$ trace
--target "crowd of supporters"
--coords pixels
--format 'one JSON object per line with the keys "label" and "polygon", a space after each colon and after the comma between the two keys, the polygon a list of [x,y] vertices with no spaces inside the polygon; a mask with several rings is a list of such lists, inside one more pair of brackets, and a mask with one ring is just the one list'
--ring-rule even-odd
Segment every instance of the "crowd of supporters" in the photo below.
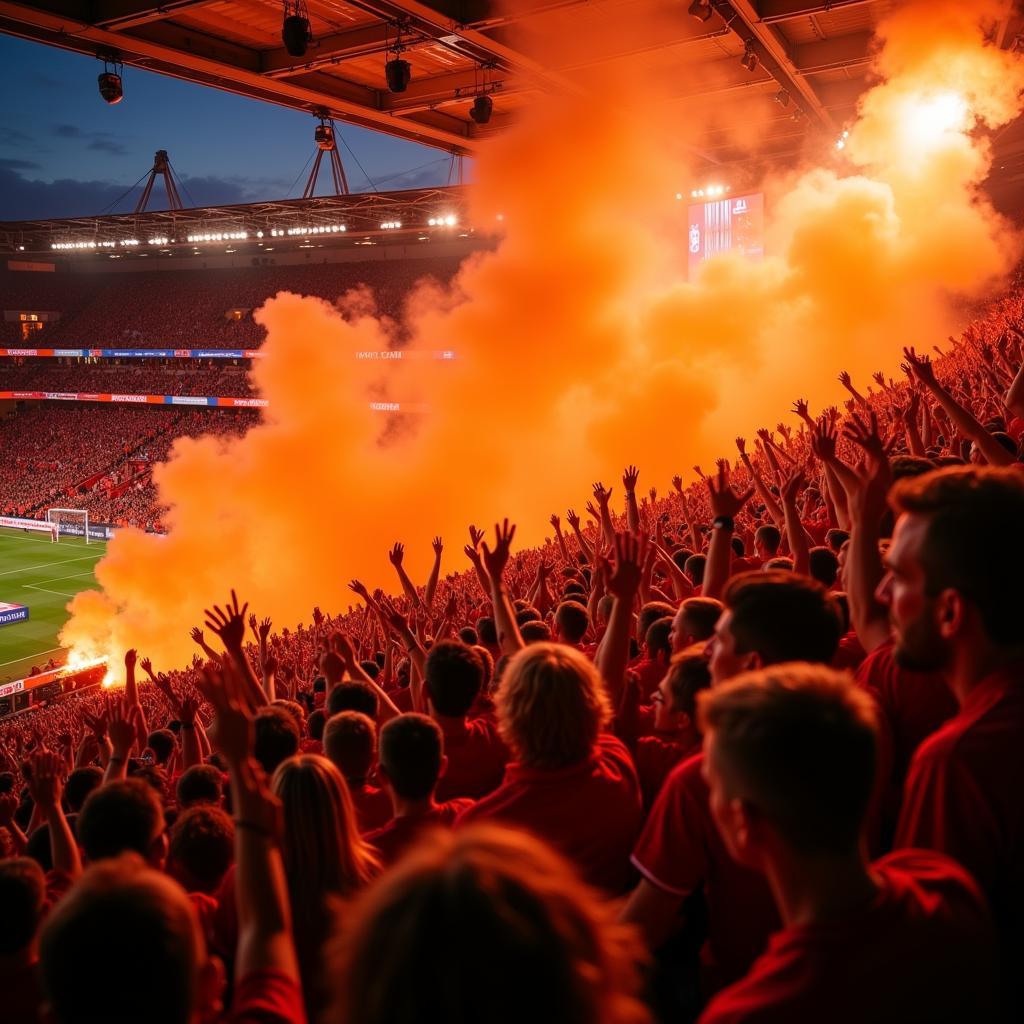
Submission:
{"label": "crowd of supporters", "polygon": [[802,398],[689,486],[644,480],[634,466],[586,499],[586,514],[551,515],[552,537],[541,548],[515,551],[513,524],[469,530],[465,572],[453,572],[440,537],[425,586],[409,579],[400,542],[388,554],[398,582],[392,595],[350,582],[358,607],[277,631],[232,595],[191,632],[198,649],[191,667],[156,666],[128,650],[122,689],[74,693],[0,723],[0,906],[0,989],[11,1021],[300,1022],[503,1022],[980,1021],[1019,1019],[1024,1011],[1024,598],[1024,472],[1024,304],[1019,294],[996,305],[935,359],[907,348],[902,380],[843,381],[847,408],[814,409]]}
{"label": "crowd of supporters", "polygon": [[80,363],[76,365],[63,365],[53,360],[31,359],[19,366],[7,365],[0,367],[4,390],[139,395],[183,395],[213,397],[251,397],[246,364],[205,366],[193,360],[154,361],[144,360],[116,363]]}

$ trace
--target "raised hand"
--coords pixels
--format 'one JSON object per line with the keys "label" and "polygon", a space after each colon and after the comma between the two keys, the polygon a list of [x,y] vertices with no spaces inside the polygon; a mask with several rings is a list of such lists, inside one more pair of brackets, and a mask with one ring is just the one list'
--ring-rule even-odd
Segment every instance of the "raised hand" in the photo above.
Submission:
{"label": "raised hand", "polygon": [[404,545],[397,541],[389,552],[388,556],[389,560],[394,567],[398,568],[402,566],[404,555]]}
{"label": "raised hand", "polygon": [[470,539],[471,545],[474,549],[478,547],[484,536],[485,531],[474,526],[470,524],[469,529]]}
{"label": "raised hand", "polygon": [[566,515],[566,519],[572,529],[578,530],[581,522],[580,518],[573,509],[568,509]]}
{"label": "raised hand", "polygon": [[677,474],[673,476],[671,482],[674,488],[678,493],[682,494],[683,486],[683,481],[681,476]]}
{"label": "raised hand", "polygon": [[196,686],[213,707],[214,713],[209,734],[212,743],[232,766],[240,765],[248,759],[253,748],[254,728],[252,719],[246,708],[242,680],[237,670],[232,664],[204,667]]}
{"label": "raised hand", "polygon": [[254,635],[257,635],[257,619],[254,613],[250,613],[248,620],[248,624],[250,628]]}
{"label": "raised hand", "polygon": [[852,379],[850,373],[844,370],[838,376],[838,380],[847,390],[852,389]]}
{"label": "raised hand", "polygon": [[643,533],[636,535],[626,532],[616,532],[614,540],[614,561],[607,579],[607,589],[613,595],[623,601],[631,601],[639,590],[643,575],[644,564],[647,559],[650,545],[647,535]]}
{"label": "raised hand", "polygon": [[205,611],[207,627],[217,634],[228,651],[240,651],[245,634],[245,613],[248,608],[247,602],[239,608],[236,592],[231,590],[231,603],[223,609],[216,605]]}
{"label": "raised hand", "polygon": [[63,790],[63,777],[65,762],[62,755],[45,749],[38,749],[30,756],[31,776],[29,783],[30,792],[33,799],[43,812],[53,810],[59,805]]}
{"label": "raised hand", "polygon": [[124,758],[128,755],[136,738],[136,728],[129,711],[121,699],[112,702],[109,715],[108,729],[114,755]]}
{"label": "raised hand", "polygon": [[908,377],[915,378],[924,385],[930,387],[936,384],[935,374],[930,357],[926,354],[917,355],[913,347],[904,347],[904,354],[906,362],[900,365]]}
{"label": "raised hand", "polygon": [[612,488],[605,489],[602,483],[599,481],[594,483],[593,488],[593,494],[602,509],[607,508],[613,491]]}
{"label": "raised hand", "polygon": [[809,404],[807,400],[803,399],[798,399],[793,402],[792,411],[802,419],[806,419],[809,415]]}
{"label": "raised hand", "polygon": [[766,446],[772,443],[773,439],[771,434],[767,428],[759,428],[756,432],[757,435]]}
{"label": "raised hand", "polygon": [[434,553],[437,558],[440,558],[443,550],[442,537],[438,536],[432,540],[432,548]]}
{"label": "raised hand", "polygon": [[510,555],[511,544],[516,528],[505,519],[502,525],[495,524],[495,545],[492,551],[484,541],[482,544],[482,554],[485,567],[495,585],[499,584]]}
{"label": "raised hand", "polygon": [[837,435],[835,427],[826,417],[822,417],[816,423],[811,432],[810,441],[812,452],[821,462],[827,462],[835,458]]}
{"label": "raised hand", "polygon": [[124,660],[125,666],[127,671],[132,671],[135,667],[137,660],[137,651],[134,649],[128,649],[125,653]]}
{"label": "raised hand", "polygon": [[258,629],[258,636],[260,641],[265,644],[270,632],[272,625],[271,619],[267,617],[260,622]]}
{"label": "raised hand", "polygon": [[198,645],[202,646],[204,643],[204,632],[198,627],[193,627],[190,633],[190,638]]}
{"label": "raised hand", "polygon": [[141,668],[146,672],[148,676],[153,677],[152,662],[147,656],[139,662]]}
{"label": "raised hand", "polygon": [[556,533],[560,532],[560,517],[556,514],[552,514],[549,521]]}
{"label": "raised hand", "polygon": [[872,461],[887,461],[886,447],[879,433],[877,417],[873,410],[866,422],[858,416],[854,415],[844,431],[844,436],[864,450]]}
{"label": "raised hand", "polygon": [[479,551],[475,546],[466,545],[463,550],[467,557],[475,567],[479,568],[482,567],[482,563]]}
{"label": "raised hand", "polygon": [[785,504],[795,505],[800,492],[805,488],[805,470],[802,468],[798,468],[785,480],[780,490],[781,496]]}
{"label": "raised hand", "polygon": [[592,501],[588,501],[585,507],[588,514],[595,520],[600,521],[600,512]]}
{"label": "raised hand", "polygon": [[706,480],[707,478],[702,469],[699,465],[695,465],[692,467],[697,476],[702,480]]}
{"label": "raised hand", "polygon": [[723,517],[735,518],[755,491],[752,486],[741,494],[737,494],[728,483],[728,466],[719,466],[717,486],[712,478],[708,477],[705,481],[708,491],[713,518]]}
{"label": "raised hand", "polygon": [[357,595],[368,601],[370,596],[366,587],[359,579],[353,579],[348,585],[349,589],[353,591]]}
{"label": "raised hand", "polygon": [[322,626],[325,620],[325,616],[319,607],[317,606],[312,609],[312,618],[314,625],[318,628]]}
{"label": "raised hand", "polygon": [[650,500],[652,504],[656,502],[657,498],[657,491],[656,487],[652,486],[649,490],[649,494]]}
{"label": "raised hand", "polygon": [[[635,492],[637,481],[638,481],[639,471],[634,465],[630,465],[624,471],[622,479],[623,485],[627,493]],[[600,485],[595,485],[595,496],[597,492],[596,488]]]}
{"label": "raised hand", "polygon": [[872,379],[884,389],[886,387],[886,383],[883,371],[877,371],[872,374]]}

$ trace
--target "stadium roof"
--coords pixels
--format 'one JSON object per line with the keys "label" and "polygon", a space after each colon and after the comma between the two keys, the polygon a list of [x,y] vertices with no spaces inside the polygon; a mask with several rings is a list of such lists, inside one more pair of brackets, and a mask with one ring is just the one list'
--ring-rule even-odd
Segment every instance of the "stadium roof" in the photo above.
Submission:
{"label": "stadium roof", "polygon": [[[622,73],[653,73],[671,80],[680,68],[679,104],[698,102],[720,116],[698,149],[712,165],[739,157],[730,126],[753,126],[763,135],[762,154],[770,156],[794,152],[808,129],[839,130],[865,85],[873,27],[890,4],[881,0],[711,0],[712,13],[704,22],[690,15],[687,0],[518,0],[514,3],[479,0],[306,0],[313,40],[303,58],[291,57],[282,44],[282,0],[0,0],[0,31],[94,56],[115,51],[124,63],[308,111],[324,110],[335,118],[459,153],[472,153],[482,140],[514,119],[519,108],[556,89],[585,89],[588,69],[613,62]],[[400,28],[403,58],[411,64],[411,83],[403,93],[390,93],[383,70]],[[471,101],[482,87],[493,93],[494,113],[488,125],[477,125],[470,116]],[[739,63],[749,45],[759,59],[751,72]],[[1005,23],[991,27],[1001,44],[1014,38]],[[782,89],[789,96],[788,107],[775,99]]]}

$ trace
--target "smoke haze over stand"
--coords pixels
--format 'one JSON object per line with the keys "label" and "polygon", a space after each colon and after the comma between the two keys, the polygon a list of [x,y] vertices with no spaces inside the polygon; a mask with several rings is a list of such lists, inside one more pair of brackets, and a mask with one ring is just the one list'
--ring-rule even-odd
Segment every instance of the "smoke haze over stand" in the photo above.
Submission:
{"label": "smoke haze over stand", "polygon": [[[161,665],[181,664],[192,655],[188,630],[231,586],[281,626],[306,619],[314,603],[334,609],[348,605],[347,579],[393,586],[385,550],[401,538],[414,582],[426,580],[432,535],[445,538],[444,572],[464,568],[465,527],[508,516],[519,524],[518,543],[541,541],[551,512],[584,505],[592,480],[613,483],[619,504],[621,466],[636,461],[643,485],[665,490],[672,474],[733,451],[732,437],[776,422],[797,396],[812,399],[812,412],[842,396],[835,374],[844,367],[861,383],[872,370],[895,371],[902,344],[943,340],[951,323],[948,296],[978,296],[991,289],[1017,256],[1019,242],[976,190],[988,168],[988,146],[967,136],[976,119],[992,129],[1017,115],[1023,78],[1019,58],[984,45],[977,19],[1004,4],[909,3],[880,27],[879,86],[867,93],[842,155],[825,139],[799,172],[765,181],[769,255],[759,264],[728,255],[705,264],[695,282],[684,281],[686,227],[673,194],[697,175],[686,156],[687,128],[651,83],[616,82],[606,70],[591,69],[588,98],[550,98],[528,110],[520,125],[489,142],[478,163],[479,181],[471,190],[472,222],[490,225],[501,212],[504,236],[497,250],[467,259],[450,288],[427,282],[410,297],[402,330],[414,350],[454,349],[457,361],[356,362],[356,351],[387,346],[400,328],[370,315],[365,292],[334,308],[321,300],[280,294],[256,314],[269,333],[252,380],[270,404],[263,423],[239,441],[180,440],[155,476],[168,512],[169,536],[119,533],[96,572],[104,592],[79,594],[61,640],[84,653],[120,653],[136,645]],[[371,398],[429,405],[414,432],[382,433],[388,421],[367,408]]]}

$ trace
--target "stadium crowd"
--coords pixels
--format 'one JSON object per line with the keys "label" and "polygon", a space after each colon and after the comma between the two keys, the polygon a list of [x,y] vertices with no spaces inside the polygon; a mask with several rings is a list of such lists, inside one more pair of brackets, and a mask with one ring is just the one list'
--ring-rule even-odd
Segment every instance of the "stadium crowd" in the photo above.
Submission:
{"label": "stadium crowd", "polygon": [[1021,631],[1024,503],[1024,301],[1016,294],[990,309],[934,361],[908,347],[900,382],[878,375],[870,388],[842,373],[847,408],[814,410],[801,398],[773,429],[767,424],[688,488],[677,475],[668,494],[628,467],[612,486],[596,483],[585,511],[551,515],[552,537],[540,548],[514,551],[514,524],[469,530],[468,571],[442,575],[442,539],[424,587],[409,579],[400,542],[388,553],[398,581],[392,595],[350,582],[357,605],[278,632],[232,595],[191,632],[198,649],[191,667],[162,670],[128,650],[122,690],[76,692],[0,723],[0,831],[8,856],[0,862],[0,990],[10,1022],[304,1022],[522,1021],[633,1024],[648,1021],[981,1021],[1021,1019],[1024,998],[1024,635]]}
{"label": "stadium crowd", "polygon": [[16,367],[9,364],[0,367],[0,378],[4,385],[4,390],[139,395],[183,395],[213,397],[251,397],[246,365],[201,366],[195,360],[178,360],[162,362],[157,365],[147,359],[115,364],[101,363],[82,363],[78,365],[61,365],[52,360],[35,359]]}

